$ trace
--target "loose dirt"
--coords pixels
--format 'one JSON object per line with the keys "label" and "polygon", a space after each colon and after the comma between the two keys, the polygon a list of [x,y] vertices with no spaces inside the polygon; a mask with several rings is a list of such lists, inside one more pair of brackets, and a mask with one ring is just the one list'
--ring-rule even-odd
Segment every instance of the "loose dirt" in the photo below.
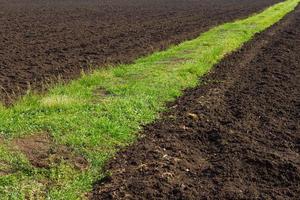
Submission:
{"label": "loose dirt", "polygon": [[77,154],[73,151],[69,147],[61,145],[57,145],[52,139],[49,134],[45,133],[30,135],[25,137],[14,139],[9,146],[13,146],[13,150],[21,151],[28,159],[33,166],[41,168],[49,168],[55,164],[59,164],[62,162],[68,163],[80,170],[84,170],[88,167],[88,163],[86,159],[82,156]]}
{"label": "loose dirt", "polygon": [[93,67],[119,63],[128,63],[139,57],[167,47],[171,44],[175,44],[197,36],[211,27],[224,22],[247,16],[281,0],[183,0],[100,0],[88,0],[84,1],[76,0],[63,0],[42,1],[30,0],[0,0],[0,100],[7,104],[11,103],[19,96],[23,94],[29,89],[42,91],[54,82],[59,81],[66,81],[78,77],[82,70],[88,70]]}
{"label": "loose dirt", "polygon": [[143,137],[133,145],[119,153],[106,167],[110,176],[96,184],[91,199],[239,199],[299,199],[300,195],[300,66],[300,7],[296,11],[274,26],[254,39],[237,52],[227,57],[219,64],[204,78],[200,80],[202,86],[185,91],[184,95],[170,105],[170,110],[162,115],[162,119],[145,127],[142,133]]}

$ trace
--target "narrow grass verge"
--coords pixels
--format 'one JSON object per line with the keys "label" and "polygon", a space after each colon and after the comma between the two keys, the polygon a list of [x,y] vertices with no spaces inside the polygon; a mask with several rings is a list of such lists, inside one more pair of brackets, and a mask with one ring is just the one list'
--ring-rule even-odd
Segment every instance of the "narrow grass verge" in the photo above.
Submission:
{"label": "narrow grass verge", "polygon": [[[225,24],[212,29],[193,40],[182,43],[169,49],[138,60],[133,64],[100,70],[88,75],[83,74],[81,78],[66,85],[58,85],[51,89],[46,95],[28,94],[13,106],[8,108],[0,105],[0,199],[83,199],[91,189],[93,182],[104,176],[101,169],[106,161],[121,147],[129,144],[135,140],[142,125],[149,123],[158,118],[160,112],[165,110],[166,102],[171,101],[180,95],[183,89],[196,86],[199,77],[206,73],[227,54],[237,49],[257,33],[262,31],[272,25],[297,6],[299,0],[288,0],[271,7],[260,13],[243,20]],[[49,148],[42,159],[47,159],[47,167],[38,167],[32,164],[24,152],[14,150],[12,146],[17,138],[27,137],[44,132],[51,139],[51,143],[68,148],[88,162],[87,168],[83,169],[77,167],[66,157],[57,158],[58,154]],[[40,141],[29,140],[39,145],[31,147],[39,151]],[[55,158],[50,157],[55,154]]]}

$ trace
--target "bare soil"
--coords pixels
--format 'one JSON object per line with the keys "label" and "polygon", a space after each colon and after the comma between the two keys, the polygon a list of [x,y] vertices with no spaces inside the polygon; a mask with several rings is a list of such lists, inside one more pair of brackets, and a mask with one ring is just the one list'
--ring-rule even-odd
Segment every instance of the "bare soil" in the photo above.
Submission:
{"label": "bare soil", "polygon": [[66,81],[78,77],[81,71],[97,66],[102,67],[108,64],[125,63],[131,62],[136,58],[167,47],[171,44],[175,44],[195,37],[215,25],[247,16],[281,0],[166,0],[87,0],[83,1],[77,0],[0,0],[0,100],[7,104],[11,103],[19,96],[23,94],[29,89],[42,91],[54,82],[61,80]]}
{"label": "bare soil", "polygon": [[94,190],[91,199],[148,199],[250,199],[299,199],[300,195],[300,55],[300,7],[296,11],[289,15],[283,20],[247,44],[237,52],[227,57],[210,72],[207,76],[200,80],[201,85],[194,89],[187,90],[183,96],[169,105],[170,110],[162,115],[162,119],[145,127],[140,140],[133,145],[119,153],[106,167],[107,171],[111,175],[95,184]]}
{"label": "bare soil", "polygon": [[41,134],[30,135],[25,137],[19,138],[14,139],[9,146],[13,146],[13,150],[22,152],[28,159],[33,166],[40,168],[49,168],[53,165],[58,164],[62,162],[67,162],[72,165],[76,168],[80,170],[85,170],[88,166],[88,162],[82,155],[76,154],[73,150],[66,146],[61,145],[57,145],[52,139],[49,134],[45,133],[39,133]]}

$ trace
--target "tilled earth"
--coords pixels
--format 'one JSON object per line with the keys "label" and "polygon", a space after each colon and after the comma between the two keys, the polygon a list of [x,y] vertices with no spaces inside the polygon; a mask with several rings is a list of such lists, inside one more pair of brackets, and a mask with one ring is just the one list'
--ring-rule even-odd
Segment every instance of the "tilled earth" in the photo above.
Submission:
{"label": "tilled earth", "polygon": [[12,103],[14,99],[29,89],[43,90],[52,82],[60,80],[69,80],[77,77],[82,70],[88,70],[92,66],[104,66],[108,64],[124,63],[131,62],[136,58],[150,53],[157,50],[164,49],[171,44],[175,44],[187,39],[193,38],[209,28],[223,22],[247,16],[281,0],[158,0],[87,0],[83,1],[77,0],[0,0],[0,100],[5,103]]}
{"label": "tilled earth", "polygon": [[107,169],[112,175],[96,184],[91,199],[231,199],[299,199],[300,195],[300,55],[300,11],[299,6],[296,11],[289,15],[283,20],[262,34],[257,35],[255,40],[247,44],[237,52],[226,58],[219,64],[204,78],[200,80],[202,85],[194,89],[187,90],[183,96],[170,105],[170,110],[162,115],[162,119],[144,128],[143,137],[137,143],[121,152],[108,164]]}

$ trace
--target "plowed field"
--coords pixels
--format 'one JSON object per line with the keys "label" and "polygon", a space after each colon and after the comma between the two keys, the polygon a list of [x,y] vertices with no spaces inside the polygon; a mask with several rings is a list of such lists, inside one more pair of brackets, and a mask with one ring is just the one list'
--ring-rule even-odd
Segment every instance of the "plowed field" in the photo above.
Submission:
{"label": "plowed field", "polygon": [[81,1],[77,0],[55,1],[19,0],[8,1],[0,0],[0,99],[5,103],[11,103],[20,95],[29,89],[42,90],[48,87],[48,83],[54,82],[58,80],[68,80],[78,77],[81,71],[110,64],[131,62],[136,58],[167,47],[171,44],[175,44],[188,39],[194,38],[211,27],[222,23],[247,16],[279,1],[275,0],[181,0],[107,0],[100,1],[94,0]]}
{"label": "plowed field", "polygon": [[187,90],[183,96],[169,106],[170,110],[162,116],[162,119],[144,128],[143,137],[134,145],[120,153],[107,167],[112,175],[95,186],[93,199],[232,199],[300,199],[300,161],[299,157],[300,149],[300,67],[300,12],[299,8],[276,25],[258,36],[237,52],[227,57],[212,70],[205,78],[201,79],[201,86],[194,89]]}

